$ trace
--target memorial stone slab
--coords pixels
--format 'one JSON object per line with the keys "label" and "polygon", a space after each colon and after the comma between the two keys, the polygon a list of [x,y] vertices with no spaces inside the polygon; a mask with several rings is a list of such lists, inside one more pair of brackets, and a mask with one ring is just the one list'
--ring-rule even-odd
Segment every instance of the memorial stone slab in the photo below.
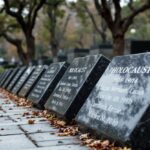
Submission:
{"label": "memorial stone slab", "polygon": [[23,74],[15,86],[13,87],[12,92],[14,94],[18,94],[18,93],[22,87],[28,79],[33,71],[34,71],[35,67],[36,66],[31,66],[27,68],[27,69]]}
{"label": "memorial stone slab", "polygon": [[150,52],[141,54],[122,56],[115,57],[109,65],[103,75],[97,83],[84,104],[80,110],[76,118],[77,122],[78,122],[84,127],[91,129],[97,133],[104,136],[109,137],[112,139],[121,143],[127,143],[135,150],[143,150],[150,149],[150,128],[149,130],[150,124],[150,86]]}
{"label": "memorial stone slab", "polygon": [[8,69],[4,75],[2,80],[0,84],[1,88],[2,87],[4,83],[5,83],[7,79],[10,75],[12,73],[13,69]]}
{"label": "memorial stone slab", "polygon": [[12,79],[7,88],[8,91],[12,91],[11,90],[14,86],[19,80],[20,78],[23,74],[27,68],[28,67],[21,67],[18,72],[13,79],[13,81]]}
{"label": "memorial stone slab", "polygon": [[44,73],[37,83],[33,89],[30,93],[27,99],[31,101],[35,104],[41,108],[43,108],[48,98],[53,91],[59,81],[62,77],[66,70],[68,66],[68,63],[64,62],[57,62],[59,63],[54,63],[49,66],[49,67]]}
{"label": "memorial stone slab", "polygon": [[27,81],[21,89],[19,93],[17,94],[22,97],[27,97],[37,82],[40,78],[47,68],[47,66],[42,66],[40,65],[36,67],[34,71],[33,71],[31,75]]}
{"label": "memorial stone slab", "polygon": [[19,69],[20,68],[14,68],[12,72],[9,76],[6,81],[3,85],[4,86],[2,86],[5,90],[9,84],[13,79],[14,77],[17,73]]}
{"label": "memorial stone slab", "polygon": [[5,72],[5,71],[1,73],[0,76],[0,81],[1,81]]}
{"label": "memorial stone slab", "polygon": [[55,89],[49,98],[45,105],[46,108],[54,112],[59,116],[67,120],[69,120],[73,119],[83,104],[96,83],[103,73],[107,66],[109,62],[110,61],[103,56],[101,55],[92,55],[90,56],[75,58],[71,64],[68,68],[64,75],[57,85]]}
{"label": "memorial stone slab", "polygon": [[5,82],[3,81],[8,71],[9,70],[7,70],[3,72],[0,79],[0,88],[2,86],[2,82]]}
{"label": "memorial stone slab", "polygon": [[6,72],[5,70],[1,75],[0,80],[0,85],[2,81],[4,76],[5,76]]}

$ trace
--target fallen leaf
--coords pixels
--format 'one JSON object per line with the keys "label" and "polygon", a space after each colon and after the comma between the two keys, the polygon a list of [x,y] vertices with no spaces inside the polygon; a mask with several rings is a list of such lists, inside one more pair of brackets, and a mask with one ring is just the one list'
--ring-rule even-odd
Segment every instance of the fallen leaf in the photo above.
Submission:
{"label": "fallen leaf", "polygon": [[85,133],[87,134],[81,134],[79,138],[81,139],[79,140],[84,140],[89,138],[89,133]]}
{"label": "fallen leaf", "polygon": [[35,122],[35,120],[33,120],[29,119],[28,122],[28,124],[34,124]]}

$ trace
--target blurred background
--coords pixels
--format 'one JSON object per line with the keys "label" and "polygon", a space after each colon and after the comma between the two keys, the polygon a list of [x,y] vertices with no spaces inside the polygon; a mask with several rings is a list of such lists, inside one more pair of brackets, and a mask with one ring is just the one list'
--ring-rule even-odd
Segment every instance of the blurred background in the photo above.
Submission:
{"label": "blurred background", "polygon": [[98,0],[25,0],[0,0],[0,72],[4,68],[12,67],[18,65],[26,65],[48,64],[59,61],[66,61],[71,62],[76,57],[82,57],[87,55],[98,54],[100,53],[111,59],[115,56],[119,55],[140,53],[150,51],[150,0]]}

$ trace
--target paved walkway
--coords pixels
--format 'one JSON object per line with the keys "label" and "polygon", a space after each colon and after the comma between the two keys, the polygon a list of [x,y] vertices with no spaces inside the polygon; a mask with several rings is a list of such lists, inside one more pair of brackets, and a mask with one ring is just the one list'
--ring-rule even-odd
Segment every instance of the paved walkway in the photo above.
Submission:
{"label": "paved walkway", "polygon": [[[83,146],[81,146],[81,143],[78,137],[74,136],[59,136],[54,133],[56,133],[58,129],[55,128],[50,125],[48,121],[44,118],[37,116],[36,117],[31,115],[30,115],[26,116],[22,115],[28,112],[32,114],[33,111],[37,111],[37,109],[33,108],[18,107],[13,101],[7,99],[4,95],[0,94],[0,150],[88,150],[88,148]],[[29,124],[29,119],[34,119],[34,124]]]}

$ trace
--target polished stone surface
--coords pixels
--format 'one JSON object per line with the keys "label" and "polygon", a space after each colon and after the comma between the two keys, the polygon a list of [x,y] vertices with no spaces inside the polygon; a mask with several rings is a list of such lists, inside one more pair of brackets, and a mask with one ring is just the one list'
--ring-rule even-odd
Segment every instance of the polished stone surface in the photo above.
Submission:
{"label": "polished stone surface", "polygon": [[12,89],[15,85],[15,83],[16,85],[22,75],[25,71],[27,67],[21,67],[18,72],[14,77],[9,84],[7,88],[8,91],[11,91]]}
{"label": "polished stone surface", "polygon": [[107,66],[109,62],[110,61],[103,56],[101,55],[92,55],[90,56],[75,58],[69,67],[60,81],[57,85],[54,91],[49,98],[45,106],[47,109],[55,112],[61,117],[65,118],[65,119],[69,120],[73,119],[80,108],[83,104],[90,92],[96,83],[103,73]]}
{"label": "polished stone surface", "polygon": [[57,62],[59,63],[54,63],[50,65],[48,69],[44,72],[42,76],[31,91],[28,97],[26,98],[31,101],[38,106],[42,108],[44,107],[44,105],[46,102],[48,98],[51,94],[59,81],[62,77],[66,70],[68,66],[68,64],[64,62]]}
{"label": "polished stone surface", "polygon": [[28,80],[26,82],[21,89],[18,94],[19,96],[23,97],[27,97],[31,91],[34,87],[37,82],[45,71],[47,67],[48,66],[37,66],[33,72],[32,73]]}
{"label": "polished stone surface", "polygon": [[13,71],[13,69],[9,69],[5,71],[3,78],[0,83],[0,87],[2,87],[4,83],[5,83],[7,79],[11,74]]}
{"label": "polished stone surface", "polygon": [[19,68],[14,68],[12,72],[8,77],[4,84],[3,84],[2,88],[6,89],[8,85],[9,85],[11,81],[17,73],[19,70]]}
{"label": "polished stone surface", "polygon": [[131,143],[132,147],[137,150],[150,149],[150,132],[149,128],[150,124],[150,112],[149,108],[150,104],[150,53],[143,53],[145,54],[129,55],[125,56],[115,57],[107,68],[103,75],[98,82],[92,91],[87,100],[79,112],[76,119],[79,123],[85,126],[94,130],[101,135],[107,136],[115,140],[123,142],[127,142]]}
{"label": "polished stone surface", "polygon": [[35,67],[33,66],[28,67],[27,69],[23,74],[15,86],[13,87],[12,92],[14,94],[18,94],[18,93],[22,87],[28,79],[33,71],[34,71]]}

